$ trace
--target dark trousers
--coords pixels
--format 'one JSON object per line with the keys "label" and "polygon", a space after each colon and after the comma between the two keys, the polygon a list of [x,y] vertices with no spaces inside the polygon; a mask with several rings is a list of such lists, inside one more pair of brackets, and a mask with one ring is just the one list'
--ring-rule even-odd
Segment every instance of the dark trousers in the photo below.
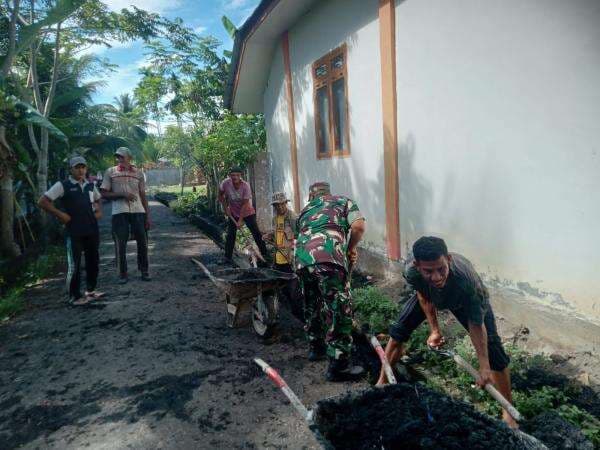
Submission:
{"label": "dark trousers", "polygon": [[127,265],[126,252],[128,239],[131,231],[137,243],[137,255],[138,269],[144,274],[148,274],[148,248],[147,235],[145,227],[145,223],[146,213],[121,213],[112,216],[112,233],[115,244],[116,258],[119,275],[123,276],[127,274]]}
{"label": "dark trousers", "polygon": [[[304,321],[304,302],[297,277],[287,283],[282,289],[282,292],[293,314],[300,320]],[[295,273],[291,264],[273,264],[273,269],[285,273]]]}
{"label": "dark trousers", "polygon": [[66,236],[68,268],[66,283],[70,298],[79,299],[82,295],[80,288],[81,276],[80,272],[82,251],[85,257],[86,279],[86,287],[87,291],[92,291],[96,288],[99,269],[99,234],[97,230],[95,233],[81,236]]}
{"label": "dark trousers", "polygon": [[[390,336],[395,340],[399,342],[407,342],[412,333],[426,318],[415,293],[407,302],[404,306],[397,321],[391,325],[389,332]],[[495,371],[501,371],[508,366],[510,359],[504,350],[499,336],[497,330],[494,314],[490,305],[484,317],[484,323],[487,331],[488,351],[488,355],[491,369]],[[469,321],[467,312],[464,307],[459,309],[449,309],[464,328],[468,330]]]}
{"label": "dark trousers", "polygon": [[[245,217],[243,220],[250,231],[263,257],[267,257],[268,252],[257,224],[256,219],[256,214]],[[231,218],[228,218],[226,242],[225,245],[225,256],[229,259],[232,257],[234,248],[237,229],[236,225]]]}

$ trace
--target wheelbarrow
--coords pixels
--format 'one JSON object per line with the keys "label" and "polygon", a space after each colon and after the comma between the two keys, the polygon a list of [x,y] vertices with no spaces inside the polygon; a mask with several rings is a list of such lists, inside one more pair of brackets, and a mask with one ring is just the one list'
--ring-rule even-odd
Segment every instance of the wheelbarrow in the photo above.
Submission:
{"label": "wheelbarrow", "polygon": [[227,321],[227,325],[232,328],[239,326],[239,319],[241,311],[250,307],[252,311],[252,326],[257,335],[263,338],[269,338],[273,333],[277,324],[279,305],[279,291],[287,283],[296,278],[295,274],[282,272],[265,268],[244,268],[223,269],[212,272],[203,264],[196,259],[192,258],[192,262],[197,265],[216,286],[225,294]]}

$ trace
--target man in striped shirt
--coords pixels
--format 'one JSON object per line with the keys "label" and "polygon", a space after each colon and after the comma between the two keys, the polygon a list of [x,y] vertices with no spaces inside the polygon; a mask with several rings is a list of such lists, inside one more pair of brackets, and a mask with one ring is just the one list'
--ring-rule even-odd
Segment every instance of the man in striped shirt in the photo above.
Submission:
{"label": "man in striped shirt", "polygon": [[124,285],[128,280],[126,253],[128,239],[131,231],[137,243],[137,254],[138,268],[141,273],[141,280],[150,281],[149,273],[147,231],[151,225],[149,209],[145,193],[145,183],[143,173],[131,163],[132,157],[130,150],[125,147],[121,147],[116,150],[115,154],[118,164],[106,171],[101,187],[102,196],[112,201],[112,232],[115,243],[117,264],[119,275],[119,282]]}

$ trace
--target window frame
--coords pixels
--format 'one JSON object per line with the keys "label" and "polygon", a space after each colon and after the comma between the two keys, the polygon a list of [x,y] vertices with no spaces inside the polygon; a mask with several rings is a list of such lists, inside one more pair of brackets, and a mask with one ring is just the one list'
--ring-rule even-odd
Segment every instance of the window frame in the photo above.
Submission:
{"label": "window frame", "polygon": [[[314,62],[311,67],[313,84],[313,100],[316,144],[316,155],[317,159],[330,159],[336,157],[350,157],[350,140],[349,125],[350,123],[348,101],[347,72],[347,48],[345,43],[336,48]],[[336,142],[344,143],[343,137],[337,135],[334,117],[334,107],[333,84],[342,77],[344,81],[345,104],[344,107],[346,125],[344,134],[347,148],[336,148]],[[317,96],[317,91],[323,87],[327,88],[328,114],[327,120],[329,135],[329,150],[326,154],[319,151],[322,146],[322,141],[323,137],[320,132],[320,127],[321,119]],[[316,74],[316,69],[326,63],[327,71],[326,77],[318,78]],[[343,64],[342,68],[334,69],[332,67],[334,59],[341,55],[343,59]]]}

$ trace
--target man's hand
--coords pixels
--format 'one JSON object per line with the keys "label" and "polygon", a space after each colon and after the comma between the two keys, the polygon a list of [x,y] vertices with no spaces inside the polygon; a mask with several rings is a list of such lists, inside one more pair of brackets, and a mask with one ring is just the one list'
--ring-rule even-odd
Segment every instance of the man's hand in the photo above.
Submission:
{"label": "man's hand", "polygon": [[126,193],[125,195],[124,193],[124,197],[127,201],[132,202],[136,201],[137,200],[137,196],[134,194],[130,193]]}
{"label": "man's hand", "polygon": [[236,226],[239,230],[243,225],[243,220],[241,217],[236,223]]}
{"label": "man's hand", "polygon": [[57,217],[61,223],[65,225],[71,221],[71,217],[69,214],[62,212],[57,216]]}
{"label": "man's hand", "polygon": [[479,377],[476,383],[480,388],[484,388],[486,384],[493,384],[492,373],[490,368],[488,367],[483,367],[485,368],[480,368],[479,373]]}
{"label": "man's hand", "polygon": [[432,331],[429,336],[427,340],[427,345],[432,348],[437,349],[441,347],[445,344],[445,339],[439,331]]}
{"label": "man's hand", "polygon": [[355,265],[357,263],[358,259],[358,252],[356,248],[351,248],[353,249],[349,249],[347,253],[348,258],[351,265]]}
{"label": "man's hand", "polygon": [[96,210],[94,213],[94,215],[96,219],[96,220],[100,220],[102,217],[102,211],[100,210]]}
{"label": "man's hand", "polygon": [[145,230],[149,230],[151,227],[152,223],[150,217],[147,215],[146,215],[144,227],[145,227]]}

